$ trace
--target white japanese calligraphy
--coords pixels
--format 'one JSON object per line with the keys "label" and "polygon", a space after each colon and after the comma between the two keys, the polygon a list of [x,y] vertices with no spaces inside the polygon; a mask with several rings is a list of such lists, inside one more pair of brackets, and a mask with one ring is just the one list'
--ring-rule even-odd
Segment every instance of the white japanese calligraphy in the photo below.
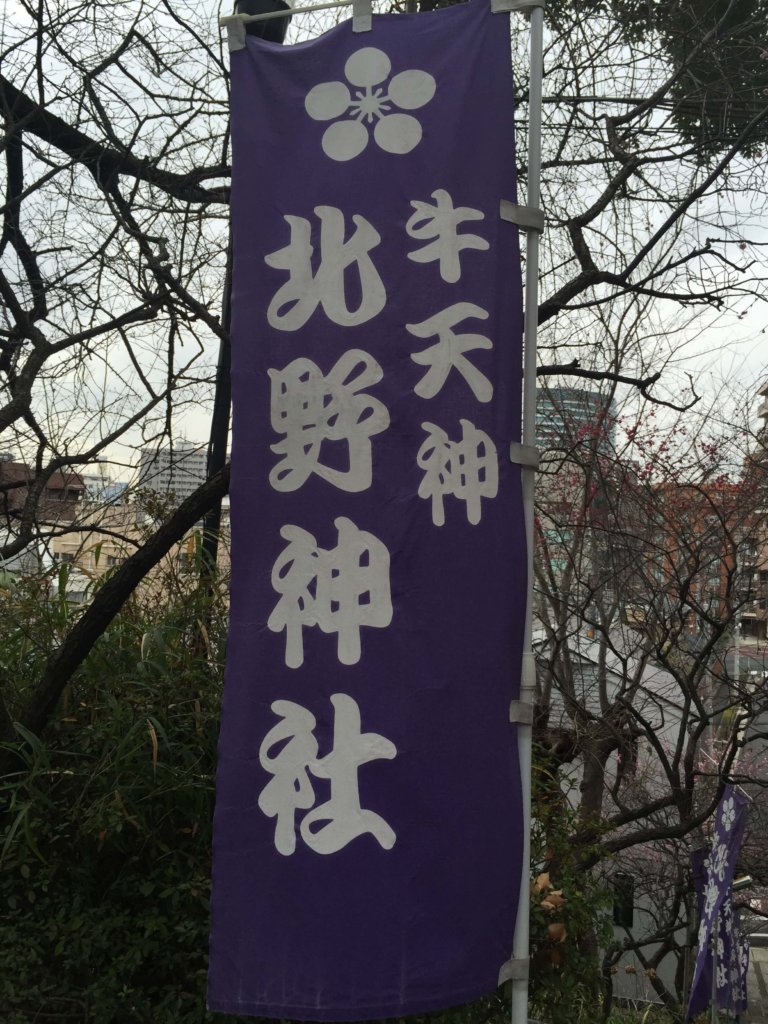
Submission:
{"label": "white japanese calligraphy", "polygon": [[466,503],[467,520],[474,526],[481,520],[481,498],[496,498],[498,490],[498,460],[496,448],[489,436],[466,419],[461,419],[462,435],[460,440],[452,441],[443,429],[431,423],[421,423],[428,435],[417,454],[417,464],[425,472],[418,490],[419,497],[432,499],[432,518],[434,525],[441,526],[445,524],[444,496],[452,495]]}
{"label": "white japanese calligraphy", "polygon": [[[264,261],[272,268],[288,271],[289,279],[279,289],[269,304],[267,318],[271,326],[282,331],[296,331],[305,325],[319,305],[333,323],[345,327],[363,324],[379,314],[387,301],[384,286],[369,254],[381,241],[380,235],[364,217],[353,214],[354,232],[345,242],[345,217],[340,209],[328,206],[318,206],[313,210],[320,221],[320,256],[318,268],[313,274],[312,258],[314,253],[310,220],[288,214],[284,218],[292,231],[289,245],[266,256]],[[358,306],[350,311],[347,304],[347,271],[356,266],[360,293]]]}
{"label": "white japanese calligraphy", "polygon": [[479,236],[471,233],[459,234],[458,227],[464,221],[484,220],[484,212],[468,207],[454,208],[452,197],[443,188],[431,193],[436,204],[420,201],[410,201],[415,211],[406,224],[406,230],[409,236],[418,240],[436,239],[420,249],[408,253],[408,258],[416,262],[423,263],[439,260],[440,276],[448,283],[457,283],[462,275],[459,255],[462,250],[469,249],[484,251],[489,249],[489,243]]}
{"label": "white japanese calligraphy", "polygon": [[335,710],[333,749],[327,756],[312,764],[311,771],[316,777],[331,780],[331,798],[305,815],[300,825],[301,834],[306,844],[319,853],[326,854],[337,852],[358,836],[370,832],[385,850],[391,849],[396,839],[395,832],[379,814],[361,808],[357,773],[360,766],[376,759],[393,759],[398,752],[391,741],[376,733],[362,733],[359,707],[353,698],[344,694],[335,694],[330,698]]}
{"label": "white japanese calligraphy", "polygon": [[390,557],[386,546],[372,534],[359,530],[351,520],[340,516],[334,521],[338,534],[337,547],[331,550],[320,549],[313,535],[295,525],[285,525],[280,534],[288,543],[275,562],[272,572],[272,586],[281,597],[268,620],[268,628],[275,632],[286,631],[285,663],[288,667],[299,668],[304,661],[303,628],[317,626],[325,633],[338,633],[337,652],[339,661],[346,665],[357,664],[361,655],[360,626],[387,627],[393,618],[389,577]]}
{"label": "white japanese calligraphy", "polygon": [[[264,815],[276,818],[275,845],[278,852],[287,857],[296,850],[296,811],[314,807],[300,822],[301,837],[312,850],[323,855],[338,852],[354,839],[370,832],[385,850],[392,849],[397,835],[379,814],[361,807],[358,773],[361,766],[375,760],[395,758],[398,750],[391,741],[376,733],[362,733],[359,707],[353,698],[345,694],[333,694],[330,699],[335,711],[333,749],[323,758],[317,759],[318,745],[314,735],[316,718],[302,706],[290,701],[279,700],[272,703],[271,710],[283,719],[272,728],[262,742],[259,753],[260,764],[273,777],[260,793],[258,804]],[[316,795],[309,773],[319,779],[330,781],[330,798],[320,806],[315,806]]]}
{"label": "white japanese calligraphy", "polygon": [[307,769],[317,756],[318,746],[313,733],[316,723],[315,717],[303,707],[290,701],[278,700],[271,704],[271,710],[283,720],[272,728],[261,745],[259,755],[261,766],[274,777],[263,789],[258,800],[258,805],[265,815],[276,818],[275,837],[275,848],[283,855],[292,855],[296,846],[294,819],[296,809],[311,809],[315,800],[314,790]]}
{"label": "white japanese calligraphy", "polygon": [[433,398],[442,388],[452,368],[456,369],[463,377],[479,402],[489,402],[493,395],[493,384],[464,356],[467,351],[492,349],[493,345],[490,339],[478,334],[455,334],[453,328],[466,318],[488,319],[489,313],[473,303],[459,302],[445,309],[419,324],[407,324],[406,329],[413,335],[420,338],[426,338],[437,335],[439,340],[429,348],[411,355],[411,359],[421,365],[428,366],[429,370],[414,388],[415,393],[425,399]]}
{"label": "white japanese calligraphy", "polygon": [[[370,487],[372,480],[372,458],[370,437],[385,430],[390,424],[389,414],[383,403],[360,392],[381,380],[383,375],[379,363],[362,350],[350,350],[342,356],[325,377],[314,362],[305,358],[296,359],[282,370],[270,369],[271,386],[271,422],[274,430],[286,437],[270,448],[283,459],[270,472],[270,483],[277,491],[293,491],[301,487],[313,472],[343,491],[358,492]],[[345,443],[348,451],[348,470],[334,468],[320,463],[323,441]]]}

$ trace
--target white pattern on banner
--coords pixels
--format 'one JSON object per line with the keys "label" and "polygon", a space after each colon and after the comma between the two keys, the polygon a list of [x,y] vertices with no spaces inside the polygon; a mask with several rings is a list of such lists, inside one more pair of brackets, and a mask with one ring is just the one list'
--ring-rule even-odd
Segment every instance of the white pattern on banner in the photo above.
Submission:
{"label": "white pattern on banner", "polygon": [[[270,447],[273,452],[284,457],[270,472],[270,484],[278,491],[294,491],[303,485],[313,472],[340,489],[349,492],[359,492],[370,488],[372,480],[372,458],[370,437],[387,429],[390,423],[389,411],[381,401],[360,392],[382,380],[382,369],[373,357],[363,351],[354,349],[344,353],[325,377],[313,361],[306,358],[296,359],[282,370],[270,369],[271,389],[271,425],[277,433],[285,435],[284,439]],[[323,441],[347,444],[349,468],[345,471],[323,465],[321,461]]]}
{"label": "white pattern on banner", "polygon": [[[264,737],[259,754],[261,765],[272,777],[259,796],[259,809],[276,820],[274,843],[279,854],[292,855],[297,845],[296,811],[307,811],[297,829],[305,844],[320,854],[336,853],[356,837],[370,832],[384,849],[391,849],[397,836],[381,816],[360,806],[358,769],[369,761],[396,757],[395,744],[376,733],[361,733],[359,707],[351,696],[336,693],[331,698],[335,710],[333,750],[319,759],[314,716],[299,704],[280,699],[270,706],[281,719]],[[325,373],[308,357],[298,357],[281,369],[271,368],[271,426],[282,438],[270,448],[280,458],[268,477],[273,489],[287,493],[299,489],[313,473],[347,493],[366,491],[372,484],[372,436],[388,429],[391,415],[384,404],[364,391],[382,381],[383,371],[376,359],[362,349],[350,349]],[[279,532],[287,544],[274,562],[270,581],[279,598],[266,624],[275,633],[285,632],[285,665],[296,670],[304,664],[304,628],[337,634],[338,662],[353,666],[361,660],[361,627],[385,628],[391,624],[390,555],[384,543],[343,516],[334,520],[338,537],[335,549],[320,549],[313,533],[288,523]],[[353,215],[354,232],[346,239],[345,213],[333,206],[317,206],[313,210],[320,223],[320,253],[313,265],[312,224],[303,217],[284,215],[291,232],[289,244],[265,257],[266,264],[289,274],[268,305],[267,318],[272,327],[288,333],[303,328],[318,308],[338,327],[358,327],[382,312],[388,296],[370,254],[382,241],[378,231],[363,216]],[[464,502],[468,522],[476,526],[482,518],[482,501],[498,494],[498,453],[490,436],[462,417],[460,438],[452,439],[442,427],[427,421],[421,424],[427,435],[415,458],[423,474],[417,495],[430,500],[433,525],[445,524],[445,497]],[[467,319],[486,320],[489,312],[472,302],[457,302],[418,324],[404,325],[417,338],[437,337],[438,341],[410,358],[427,369],[413,391],[424,400],[437,396],[454,370],[463,378],[476,400],[487,404],[493,397],[493,383],[468,359],[466,353],[494,348],[488,336],[454,330]],[[411,200],[414,212],[405,225],[409,237],[428,243],[406,255],[416,263],[438,262],[441,279],[452,285],[461,279],[461,252],[489,250],[489,242],[475,234],[458,232],[462,222],[484,220],[482,211],[455,205],[447,190],[435,189],[433,203]],[[375,133],[393,115],[384,116],[386,105],[396,95],[405,107],[406,85],[417,86],[416,71],[394,76],[388,97],[373,89],[391,70],[385,54],[368,48],[347,61],[346,76],[363,90],[353,101],[344,83],[326,83],[309,91],[306,110],[317,119],[332,119],[354,106],[367,143],[367,131],[360,122],[380,117]],[[323,443],[347,445],[347,469],[323,463]],[[330,799],[318,806],[312,777],[331,781]],[[348,273],[357,270],[358,308],[350,309],[347,300]],[[423,103],[433,95],[421,80]]]}
{"label": "white pattern on banner", "polygon": [[280,534],[289,543],[275,561],[272,571],[272,587],[281,596],[267,623],[269,630],[286,633],[285,664],[291,668],[299,668],[304,662],[303,628],[318,626],[324,633],[338,633],[337,652],[339,661],[346,665],[357,664],[361,655],[360,626],[388,627],[393,615],[389,580],[390,556],[386,546],[372,534],[358,529],[351,520],[340,516],[334,521],[338,534],[337,546],[330,550],[319,548],[313,534],[294,525],[285,525]]}
{"label": "white pattern on banner", "polygon": [[721,823],[724,831],[729,832],[733,826],[736,817],[735,802],[732,796],[723,802],[721,817]]}
{"label": "white pattern on banner", "polygon": [[422,427],[428,434],[417,455],[417,464],[425,472],[418,491],[419,497],[432,499],[432,520],[437,527],[445,524],[444,496],[451,495],[465,502],[468,522],[476,526],[481,520],[481,498],[496,498],[498,487],[498,460],[496,448],[489,436],[467,420],[461,418],[462,438],[453,442],[443,429],[429,422],[422,423]]}
{"label": "white pattern on banner", "polygon": [[414,388],[415,393],[424,399],[431,399],[440,392],[452,368],[456,369],[464,378],[478,401],[485,403],[492,401],[493,385],[465,356],[466,352],[478,349],[491,350],[493,345],[490,339],[480,334],[455,334],[453,328],[467,318],[488,319],[489,313],[471,302],[459,302],[441,311],[419,324],[406,324],[407,331],[418,338],[427,338],[437,334],[439,341],[427,349],[411,355],[411,359],[421,365],[429,366],[429,370]]}
{"label": "white pattern on banner", "polygon": [[[274,843],[279,853],[289,855],[295,851],[296,843],[294,820],[296,810],[312,808],[315,801],[315,794],[308,772],[309,765],[317,758],[318,745],[314,735],[316,718],[302,706],[290,701],[278,700],[271,704],[271,710],[283,719],[266,734],[259,751],[260,765],[274,777],[263,789],[258,800],[258,806],[266,816],[276,818]],[[271,754],[273,747],[277,752]]]}
{"label": "white pattern on banner", "polygon": [[[357,326],[371,320],[383,310],[387,298],[383,283],[369,255],[381,241],[381,236],[363,216],[352,215],[355,230],[345,242],[345,215],[339,208],[328,206],[316,206],[313,211],[320,221],[320,262],[315,274],[312,268],[313,247],[311,240],[311,223],[306,218],[289,215],[283,216],[291,231],[289,245],[265,256],[265,262],[272,268],[288,271],[289,278],[272,298],[267,311],[267,321],[276,330],[290,332],[298,330],[306,324],[320,304],[331,322],[343,327]],[[351,266],[357,266],[361,294],[358,308],[349,310],[346,299],[346,273]]]}
{"label": "white pattern on banner", "polygon": [[477,235],[469,233],[459,235],[458,226],[464,221],[483,220],[485,215],[481,211],[467,207],[454,207],[452,198],[446,190],[438,189],[431,194],[436,204],[415,200],[410,202],[415,211],[406,224],[406,231],[411,238],[418,240],[435,239],[426,245],[407,254],[410,260],[421,264],[439,260],[440,275],[446,283],[457,283],[461,278],[460,252],[467,249],[485,251],[489,249],[489,242]]}
{"label": "white pattern on banner", "polygon": [[[258,804],[263,813],[276,819],[274,843],[278,852],[286,856],[293,854],[296,848],[295,813],[313,808],[300,822],[301,837],[311,849],[320,854],[331,854],[339,851],[355,838],[370,832],[386,851],[395,845],[396,833],[379,814],[361,807],[358,774],[360,766],[375,760],[395,758],[398,750],[391,741],[377,733],[362,733],[359,705],[347,694],[333,694],[330,699],[335,711],[333,749],[323,758],[317,759],[318,745],[314,735],[316,718],[301,705],[285,700],[274,701],[270,709],[283,719],[269,731],[261,744],[259,755],[261,765],[273,777],[260,793]],[[330,781],[330,799],[315,807],[316,795],[309,773],[319,779]]]}
{"label": "white pattern on banner", "polygon": [[403,71],[391,78],[387,85],[383,85],[391,73],[391,61],[383,51],[374,47],[365,47],[352,54],[346,62],[344,73],[353,91],[344,82],[336,81],[321,83],[310,89],[305,99],[305,109],[312,119],[318,121],[335,121],[323,132],[322,149],[329,158],[341,162],[353,159],[365,150],[369,141],[369,125],[374,124],[373,136],[376,143],[385,152],[400,155],[408,153],[420,143],[423,134],[420,122],[412,115],[393,112],[393,107],[408,110],[418,109],[428,103],[436,92],[436,81],[430,73],[415,69]]}

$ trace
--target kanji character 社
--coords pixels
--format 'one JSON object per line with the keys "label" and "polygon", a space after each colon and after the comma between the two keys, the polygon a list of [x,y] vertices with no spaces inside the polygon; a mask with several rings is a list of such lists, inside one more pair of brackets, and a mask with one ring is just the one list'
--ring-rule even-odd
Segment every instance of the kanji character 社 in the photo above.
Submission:
{"label": "kanji character \u793e", "polygon": [[[324,758],[317,759],[318,746],[314,734],[316,718],[301,705],[285,700],[274,701],[270,709],[283,719],[271,729],[261,744],[259,757],[262,767],[273,776],[259,795],[258,806],[267,816],[276,818],[275,845],[278,852],[286,856],[293,854],[296,848],[296,811],[312,808],[300,822],[300,834],[306,845],[317,853],[328,854],[338,852],[355,838],[370,833],[385,851],[391,849],[396,841],[396,833],[379,814],[361,807],[358,772],[361,766],[375,760],[395,758],[398,750],[391,741],[377,733],[362,733],[359,706],[350,695],[336,693],[330,697],[335,712],[333,747]],[[317,779],[330,781],[330,798],[325,802],[315,807],[316,795],[309,773]]]}
{"label": "kanji character \u793e", "polygon": [[268,628],[275,632],[286,631],[285,661],[288,667],[297,668],[304,664],[303,627],[318,626],[324,633],[338,633],[337,647],[338,659],[343,665],[357,664],[361,655],[360,626],[387,627],[393,619],[389,575],[390,555],[385,545],[372,534],[358,529],[351,520],[340,516],[334,521],[338,534],[337,546],[330,550],[319,548],[313,535],[295,525],[285,525],[280,534],[289,543],[274,563],[272,574],[272,586],[281,597],[268,620]]}
{"label": "kanji character \u793e", "polygon": [[[361,392],[381,380],[382,372],[377,360],[361,350],[350,350],[340,357],[327,376],[323,375],[315,363],[307,358],[296,359],[282,370],[270,369],[271,387],[271,424],[276,433],[285,435],[283,440],[271,446],[272,451],[283,457],[270,473],[270,483],[277,491],[292,491],[301,487],[313,472],[336,487],[349,492],[359,492],[370,487],[372,480],[371,436],[385,430],[389,425],[389,414],[383,403]],[[323,442],[347,444],[348,468],[344,470],[322,464],[321,459]]]}
{"label": "kanji character \u793e", "polygon": [[498,491],[498,460],[496,448],[489,436],[466,419],[461,419],[462,435],[460,440],[452,441],[443,429],[431,423],[421,423],[428,435],[417,454],[417,463],[424,473],[418,492],[420,497],[432,499],[432,520],[435,525],[442,526],[445,521],[443,497],[450,494],[465,502],[468,521],[475,526],[481,521],[481,498],[494,498]]}
{"label": "kanji character \u793e", "polygon": [[[288,271],[289,279],[278,290],[269,304],[267,318],[271,326],[282,331],[295,331],[304,326],[320,304],[332,323],[346,327],[363,324],[381,312],[386,302],[386,291],[369,253],[382,241],[380,235],[364,217],[353,214],[354,232],[345,242],[345,219],[342,211],[336,207],[320,206],[313,209],[320,221],[320,255],[318,267],[313,274],[312,259],[315,250],[311,240],[311,221],[301,217],[286,215],[284,219],[290,225],[291,237],[287,246],[266,256],[264,261],[272,268]],[[360,298],[356,309],[349,309],[347,303],[347,270],[354,266],[357,270]]]}
{"label": "kanji character \u793e", "polygon": [[425,263],[438,260],[441,278],[448,283],[457,283],[461,277],[460,252],[466,249],[485,251],[489,249],[489,242],[473,233],[459,234],[458,227],[464,221],[473,221],[485,219],[481,211],[467,207],[454,207],[452,197],[443,188],[431,193],[436,204],[420,201],[410,201],[415,211],[406,224],[406,231],[410,237],[420,240],[435,239],[420,249],[408,253],[408,258],[416,262]]}
{"label": "kanji character \u793e", "polygon": [[491,350],[493,345],[490,339],[478,334],[455,334],[454,329],[460,322],[468,318],[487,319],[489,313],[473,303],[459,302],[445,309],[419,324],[407,324],[406,329],[413,335],[420,338],[427,338],[437,334],[439,340],[427,349],[411,355],[411,360],[430,368],[414,388],[415,393],[425,399],[433,398],[442,388],[452,368],[456,369],[463,377],[477,399],[482,402],[489,402],[493,395],[493,384],[467,358],[464,353],[478,349]]}

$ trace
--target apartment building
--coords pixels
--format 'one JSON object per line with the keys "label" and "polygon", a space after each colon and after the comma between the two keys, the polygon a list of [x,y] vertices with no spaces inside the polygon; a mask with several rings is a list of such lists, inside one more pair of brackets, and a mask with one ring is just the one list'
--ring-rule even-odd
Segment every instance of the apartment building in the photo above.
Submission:
{"label": "apartment building", "polygon": [[150,489],[158,494],[172,496],[176,502],[180,503],[190,496],[207,478],[207,447],[181,439],[166,447],[144,447],[140,453],[138,479],[138,486]]}

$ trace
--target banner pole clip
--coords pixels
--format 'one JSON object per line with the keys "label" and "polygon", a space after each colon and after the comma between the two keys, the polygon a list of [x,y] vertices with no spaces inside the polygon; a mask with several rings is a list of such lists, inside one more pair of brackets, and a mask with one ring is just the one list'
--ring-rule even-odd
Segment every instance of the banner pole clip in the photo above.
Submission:
{"label": "banner pole clip", "polygon": [[533,446],[515,442],[511,442],[509,450],[509,458],[512,463],[527,469],[538,470],[540,463],[539,452],[537,448]]}
{"label": "banner pole clip", "polygon": [[544,213],[540,208],[519,205],[503,198],[500,202],[500,215],[501,219],[514,224],[528,231],[534,231],[540,234],[544,232],[545,222]]}
{"label": "banner pole clip", "polygon": [[372,4],[371,0],[353,0],[353,20],[352,29],[354,33],[372,31]]}
{"label": "banner pole clip", "polygon": [[532,704],[528,702],[518,701],[511,701],[509,709],[509,721],[514,724],[529,725],[533,725],[534,713],[534,708]]}
{"label": "banner pole clip", "polygon": [[499,971],[498,982],[499,985],[503,984],[508,981],[527,981],[529,976],[529,967],[530,959],[528,957],[519,959],[511,959],[503,963]]}
{"label": "banner pole clip", "polygon": [[245,49],[246,45],[246,24],[243,15],[234,15],[220,20],[220,26],[225,28],[227,33],[227,42],[229,52]]}

